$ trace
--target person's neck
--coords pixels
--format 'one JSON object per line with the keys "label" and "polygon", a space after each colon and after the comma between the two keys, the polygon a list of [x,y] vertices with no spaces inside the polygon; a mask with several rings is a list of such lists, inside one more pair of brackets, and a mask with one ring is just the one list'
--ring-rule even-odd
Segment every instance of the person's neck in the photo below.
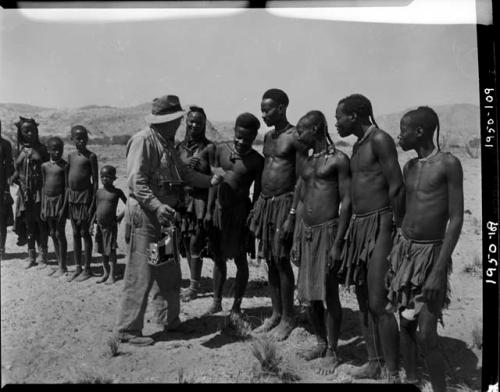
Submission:
{"label": "person's neck", "polygon": [[328,146],[328,145],[325,139],[320,139],[322,140],[316,140],[316,142],[313,148],[313,153],[319,153],[326,150]]}
{"label": "person's neck", "polygon": [[50,159],[51,162],[56,163],[56,164],[61,162],[61,158],[56,158],[55,160],[52,156]]}
{"label": "person's neck", "polygon": [[85,147],[84,147],[80,149],[77,149],[77,152],[81,154],[86,154],[88,151],[89,150]]}
{"label": "person's neck", "polygon": [[194,144],[198,144],[202,141],[202,137],[200,136],[193,137],[191,136],[188,140],[188,144],[190,145]]}
{"label": "person's neck", "polygon": [[167,143],[174,143],[175,139],[175,135],[167,129],[156,129],[156,130],[162,137]]}
{"label": "person's neck", "polygon": [[362,139],[365,135],[368,130],[372,125],[371,123],[365,122],[363,123],[361,123],[355,126],[353,133],[358,139]]}
{"label": "person's neck", "polygon": [[416,148],[414,149],[417,153],[418,159],[424,159],[431,155],[436,148],[434,144],[431,140],[428,140],[423,143]]}
{"label": "person's neck", "polygon": [[112,190],[114,189],[114,185],[112,184],[107,184],[102,187],[107,190]]}
{"label": "person's neck", "polygon": [[288,118],[284,117],[278,121],[274,126],[275,133],[276,132],[281,132],[285,130],[290,124],[287,119]]}

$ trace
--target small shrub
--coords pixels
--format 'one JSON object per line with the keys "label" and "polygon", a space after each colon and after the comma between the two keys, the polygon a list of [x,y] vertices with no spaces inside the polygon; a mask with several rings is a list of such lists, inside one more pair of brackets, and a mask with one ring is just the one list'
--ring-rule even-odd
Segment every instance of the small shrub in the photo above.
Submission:
{"label": "small shrub", "polygon": [[120,341],[118,337],[114,336],[112,336],[106,341],[105,350],[103,354],[106,357],[115,357],[119,355],[119,349]]}
{"label": "small shrub", "polygon": [[267,337],[263,337],[253,340],[251,346],[253,356],[259,361],[260,368],[254,368],[254,377],[258,379],[269,377],[275,377],[286,383],[294,382],[300,380],[300,378],[288,364],[284,362],[283,358],[278,353],[276,343]]}
{"label": "small shrub", "polygon": [[184,368],[180,367],[182,368],[178,368],[177,375],[178,383],[181,384],[185,384],[194,383],[194,381],[192,377],[190,377],[186,378],[185,375]]}
{"label": "small shrub", "polygon": [[113,383],[113,380],[101,374],[96,369],[92,369],[82,368],[84,369],[79,369],[74,373],[75,377],[74,376],[74,381],[70,381],[67,383],[74,384],[109,384]]}
{"label": "small shrub", "polygon": [[465,151],[470,158],[476,159],[479,157],[480,149],[480,139],[481,138],[477,137],[468,141],[465,146]]}
{"label": "small shrub", "polygon": [[477,255],[475,255],[473,259],[473,262],[465,265],[463,269],[463,273],[464,272],[471,275],[475,277],[481,277],[482,275],[482,262],[481,258]]}
{"label": "small shrub", "polygon": [[472,347],[477,347],[478,349],[482,349],[483,341],[483,334],[482,323],[480,322],[476,322],[473,327],[472,332]]}

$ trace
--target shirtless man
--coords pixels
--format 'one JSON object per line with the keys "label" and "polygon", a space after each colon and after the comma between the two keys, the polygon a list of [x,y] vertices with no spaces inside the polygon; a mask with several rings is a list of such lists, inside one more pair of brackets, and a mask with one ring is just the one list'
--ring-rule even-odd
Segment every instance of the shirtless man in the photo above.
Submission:
{"label": "shirtless man", "polygon": [[353,283],[356,287],[356,294],[360,310],[361,326],[368,353],[368,362],[350,373],[355,378],[374,378],[382,372],[380,360],[383,356],[388,372],[387,382],[399,382],[399,344],[398,327],[394,314],[386,311],[387,295],[384,278],[388,268],[387,257],[392,247],[393,215],[396,225],[400,225],[404,199],[404,188],[394,140],[385,132],[379,129],[374,119],[370,101],[361,94],[353,94],[341,100],[337,107],[335,116],[337,120],[336,126],[341,137],[345,137],[353,134],[359,138],[353,147],[350,165],[352,175],[351,188],[351,197],[353,213],[342,253],[342,263],[339,269],[339,278],[348,287]]}
{"label": "shirtless man", "polygon": [[[181,234],[183,245],[189,265],[190,271],[190,286],[181,292],[181,299],[186,302],[196,298],[199,289],[203,262],[202,253],[207,241],[207,234],[204,228],[203,221],[206,212],[206,208],[208,193],[208,189],[196,188],[185,186],[185,210],[181,215]],[[185,139],[176,146],[181,160],[195,170],[204,174],[210,174],[210,166],[208,160],[207,148],[213,143],[205,137],[206,126],[206,115],[202,107],[191,106],[188,112],[186,120],[186,132]]]}
{"label": "shirtless man", "polygon": [[317,346],[299,353],[306,361],[322,357],[318,372],[324,375],[333,373],[338,363],[337,346],[342,316],[338,290],[338,281],[334,270],[340,258],[344,236],[348,226],[351,211],[350,202],[350,179],[349,158],[342,152],[337,150],[329,136],[325,116],[320,111],[311,111],[301,118],[297,124],[298,140],[308,149],[313,148],[313,154],[304,160],[299,162],[300,184],[296,189],[297,194],[303,191],[303,210],[301,219],[297,222],[296,247],[297,251],[295,256],[299,262],[298,287],[298,296],[300,300],[307,303],[308,315],[317,339]]}
{"label": "shirtless man", "polygon": [[125,204],[127,200],[122,190],[115,187],[113,183],[116,178],[116,169],[112,166],[106,165],[102,167],[100,174],[103,187],[96,192],[96,211],[92,219],[90,227],[92,228],[94,222],[97,223],[96,240],[98,251],[102,256],[103,272],[103,276],[95,283],[101,283],[110,284],[115,283],[116,255],[118,223],[123,219],[124,211],[117,216],[116,212],[119,199]]}
{"label": "shirtless man", "polygon": [[[41,220],[40,214],[42,194],[42,184],[43,186],[41,167],[49,158],[46,147],[39,140],[37,124],[34,119],[20,117],[20,120],[15,124],[18,129],[17,135],[18,145],[18,155],[15,162],[15,172],[11,180],[18,185],[18,197],[16,209],[15,230],[19,237],[23,238],[27,235],[28,251],[28,263],[26,268],[30,268],[34,266],[38,263],[40,267],[46,267],[48,259],[48,250],[47,246],[48,238],[46,223]],[[37,241],[41,252],[37,259],[35,245]]]}
{"label": "shirtless man", "polygon": [[287,95],[280,89],[270,89],[264,93],[261,103],[262,117],[267,126],[274,126],[273,130],[266,133],[264,140],[263,153],[265,160],[261,186],[262,191],[251,213],[250,228],[255,237],[259,239],[259,253],[261,257],[265,258],[268,265],[268,278],[271,289],[271,297],[273,312],[270,318],[266,319],[262,325],[255,330],[256,333],[265,332],[272,330],[272,336],[278,340],[285,340],[296,325],[293,306],[294,276],[290,261],[290,251],[293,239],[294,221],[294,216],[289,214],[292,202],[296,180],[296,157],[305,155],[305,149],[297,140],[296,128],[287,121],[286,112],[289,101]]}
{"label": "shirtless man", "polygon": [[53,241],[54,249],[58,263],[58,269],[55,275],[56,270],[52,270],[49,274],[55,277],[59,277],[67,274],[67,242],[65,232],[66,215],[67,209],[64,203],[65,198],[67,162],[62,159],[64,144],[62,140],[58,137],[50,137],[47,143],[50,160],[41,165],[43,182],[41,212],[41,218],[47,223],[50,235]]}
{"label": "shirtless man", "polygon": [[13,200],[10,193],[9,181],[8,181],[14,172],[14,169],[12,155],[12,147],[9,141],[1,137],[1,120],[0,123],[0,262],[5,254],[5,247],[7,231],[7,227],[13,225],[13,215],[12,208]]}
{"label": "shirtless man", "polygon": [[[438,345],[437,322],[442,319],[442,308],[449,304],[448,292],[449,288],[448,277],[451,270],[451,255],[459,238],[463,222],[463,174],[460,161],[452,154],[441,152],[439,146],[439,122],[437,114],[430,107],[420,107],[405,114],[401,120],[399,142],[404,151],[415,150],[418,156],[410,160],[404,167],[403,173],[406,190],[406,209],[401,228],[389,257],[390,265],[387,275],[387,282],[389,290],[388,298],[393,309],[399,311],[402,347],[401,349],[408,382],[418,383],[417,364],[417,341],[422,350],[427,363],[433,391],[437,392],[446,391],[444,358]],[[437,128],[437,149],[433,141],[433,135]]]}
{"label": "shirtless man", "polygon": [[246,258],[249,231],[246,224],[248,215],[252,205],[249,196],[250,186],[254,183],[253,203],[259,198],[262,171],[264,166],[264,158],[251,147],[261,124],[256,117],[249,113],[243,113],[237,117],[234,129],[234,141],[233,145],[226,143],[210,146],[208,150],[210,165],[214,167],[221,167],[225,172],[223,182],[216,187],[210,189],[205,223],[209,227],[210,247],[213,254],[215,264],[214,273],[214,301],[206,314],[212,314],[222,310],[221,304],[223,287],[227,274],[226,263],[227,259],[233,258],[237,267],[236,280],[234,290],[234,300],[231,312],[231,317],[238,317],[241,313],[241,304],[248,280],[249,275],[247,257]]}
{"label": "shirtless man", "polygon": [[[71,139],[75,144],[77,151],[68,155],[67,193],[66,198],[69,210],[69,216],[73,230],[73,245],[76,268],[74,272],[68,280],[84,281],[92,276],[91,267],[92,245],[92,240],[90,232],[90,221],[95,209],[95,197],[98,187],[98,169],[97,156],[92,152],[87,149],[88,133],[85,127],[78,125],[71,128]],[[85,263],[82,273],[82,237],[84,244],[84,253]]]}

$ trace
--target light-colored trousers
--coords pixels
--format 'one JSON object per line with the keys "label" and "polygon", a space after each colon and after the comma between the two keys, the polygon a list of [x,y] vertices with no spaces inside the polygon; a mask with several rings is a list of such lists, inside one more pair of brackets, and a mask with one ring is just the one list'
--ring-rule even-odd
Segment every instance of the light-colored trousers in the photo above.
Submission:
{"label": "light-colored trousers", "polygon": [[129,335],[139,336],[142,332],[149,293],[153,288],[153,300],[154,312],[158,323],[170,328],[176,327],[179,323],[180,302],[181,270],[179,260],[160,266],[153,266],[147,263],[147,250],[151,242],[157,242],[160,238],[160,225],[155,215],[142,209],[135,199],[129,198],[127,204],[126,218],[131,227],[130,240],[128,248],[122,295],[119,306],[118,315],[115,326],[115,332],[122,336]]}

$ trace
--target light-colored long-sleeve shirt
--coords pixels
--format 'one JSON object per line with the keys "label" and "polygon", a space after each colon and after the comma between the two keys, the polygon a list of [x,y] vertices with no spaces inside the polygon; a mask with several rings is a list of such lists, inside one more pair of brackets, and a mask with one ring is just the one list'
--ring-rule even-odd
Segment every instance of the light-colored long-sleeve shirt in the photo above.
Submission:
{"label": "light-colored long-sleeve shirt", "polygon": [[208,188],[210,184],[210,176],[199,173],[190,168],[180,160],[178,153],[173,145],[171,147],[160,142],[160,137],[155,130],[147,128],[134,135],[127,144],[127,181],[131,196],[145,209],[153,213],[163,204],[167,204],[173,207],[179,202],[179,196],[178,189],[182,189],[182,185],[186,184],[200,188]]}

